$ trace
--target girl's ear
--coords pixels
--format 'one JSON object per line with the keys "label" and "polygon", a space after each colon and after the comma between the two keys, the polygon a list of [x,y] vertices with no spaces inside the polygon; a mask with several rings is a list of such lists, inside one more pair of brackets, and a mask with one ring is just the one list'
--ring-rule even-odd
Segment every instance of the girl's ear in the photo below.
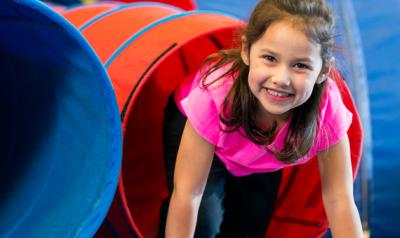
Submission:
{"label": "girl's ear", "polygon": [[248,66],[249,66],[249,50],[247,46],[247,41],[245,36],[242,36],[241,49],[241,57],[244,63]]}
{"label": "girl's ear", "polygon": [[326,68],[328,69],[323,69],[318,77],[318,80],[317,78],[316,84],[320,84],[324,82],[328,77],[330,69],[331,68]]}
{"label": "girl's ear", "polygon": [[335,63],[335,60],[332,56],[331,60],[329,60],[328,64],[322,69],[320,74],[316,82],[318,84],[320,84],[324,82],[328,77],[332,67],[333,67]]}

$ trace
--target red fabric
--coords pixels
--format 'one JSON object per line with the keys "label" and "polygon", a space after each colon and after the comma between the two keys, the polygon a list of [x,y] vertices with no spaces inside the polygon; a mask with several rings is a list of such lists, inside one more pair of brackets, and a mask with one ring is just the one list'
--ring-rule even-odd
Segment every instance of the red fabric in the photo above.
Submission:
{"label": "red fabric", "polygon": [[89,21],[99,15],[106,12],[114,9],[118,7],[118,5],[117,4],[109,3],[103,3],[105,4],[91,5],[87,5],[71,8],[73,9],[66,9],[60,13],[67,19],[67,20],[77,28],[81,27]]}
{"label": "red fabric", "polygon": [[[149,73],[150,76],[140,83],[140,85],[135,93],[126,115],[123,126],[124,130],[124,156],[122,174],[127,202],[132,217],[144,237],[155,237],[157,233],[161,203],[168,195],[166,183],[166,178],[164,166],[163,151],[162,126],[164,118],[164,109],[167,102],[168,98],[179,84],[189,75],[199,68],[205,57],[218,49],[210,40],[205,37],[199,37],[184,45],[181,45],[177,50],[163,58],[163,62],[157,65],[153,66],[154,71]],[[230,32],[226,30],[225,37],[231,37]]]}
{"label": "red fabric", "polygon": [[[283,170],[282,179],[278,194],[277,202],[269,228],[265,237],[272,238],[277,238],[307,237],[312,238],[323,237],[328,228],[328,223],[322,202],[321,185],[318,166],[318,160],[315,158],[308,163],[303,165],[287,168]],[[353,175],[356,176],[358,169],[362,152],[363,134],[361,121],[349,90],[345,82],[338,71],[335,68],[330,75],[337,83],[340,90],[343,101],[346,106],[353,114],[353,120],[348,132],[350,144]]]}
{"label": "red fabric", "polygon": [[[166,8],[161,8],[157,6],[136,6],[134,7],[128,7],[119,10],[98,20],[89,27],[85,29],[82,33],[85,38],[93,47],[102,63],[106,63],[113,54],[132,36],[143,28],[160,19],[166,17],[179,13],[178,11]],[[124,103],[125,101],[119,99],[119,102]],[[131,70],[128,66],[126,71]],[[125,87],[129,90],[131,88]]]}
{"label": "red fabric", "polygon": [[194,1],[190,0],[118,0],[118,1],[127,3],[140,2],[146,1],[151,2],[158,2],[167,4],[175,6],[180,8],[184,10],[195,10],[197,7]]}

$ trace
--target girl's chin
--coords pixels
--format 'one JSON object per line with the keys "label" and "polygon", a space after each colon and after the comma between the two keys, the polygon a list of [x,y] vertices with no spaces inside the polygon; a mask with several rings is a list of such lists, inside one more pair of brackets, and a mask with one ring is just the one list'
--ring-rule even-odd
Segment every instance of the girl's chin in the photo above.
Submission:
{"label": "girl's chin", "polygon": [[292,109],[290,108],[279,108],[266,106],[266,107],[263,106],[262,110],[260,113],[261,118],[265,118],[265,119],[270,120],[281,121],[279,122],[285,121],[289,118],[292,113]]}

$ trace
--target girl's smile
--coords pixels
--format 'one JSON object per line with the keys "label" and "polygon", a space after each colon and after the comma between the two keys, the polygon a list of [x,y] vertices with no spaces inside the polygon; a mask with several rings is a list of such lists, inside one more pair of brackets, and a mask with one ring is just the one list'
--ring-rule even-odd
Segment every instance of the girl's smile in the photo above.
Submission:
{"label": "girl's smile", "polygon": [[282,103],[287,101],[291,99],[294,95],[294,94],[278,90],[276,90],[272,88],[265,88],[266,94],[267,92],[267,96],[271,101],[275,101],[277,103]]}

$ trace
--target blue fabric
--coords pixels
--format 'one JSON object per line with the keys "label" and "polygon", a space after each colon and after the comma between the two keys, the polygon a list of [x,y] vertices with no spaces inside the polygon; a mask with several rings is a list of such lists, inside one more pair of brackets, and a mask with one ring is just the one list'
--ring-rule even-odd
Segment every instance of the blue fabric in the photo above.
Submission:
{"label": "blue fabric", "polygon": [[400,139],[398,131],[400,130],[400,113],[398,106],[400,103],[400,84],[399,80],[400,74],[400,70],[398,64],[400,61],[400,17],[399,13],[400,7],[400,0],[389,0],[382,2],[370,0],[363,1],[354,1],[354,5],[361,34],[367,70],[370,104],[374,162],[373,167],[373,177],[372,206],[369,214],[370,218],[370,225],[372,237],[376,238],[385,237],[400,237],[400,230],[398,225],[400,210],[400,193],[397,191],[400,186],[400,173],[397,171],[400,166],[400,153],[399,149],[400,143]]}
{"label": "blue fabric", "polygon": [[211,0],[197,0],[196,3],[198,8],[202,10],[211,10],[222,11],[229,14],[241,19],[247,20],[251,13],[251,12],[258,2],[258,0],[239,0],[235,1],[229,0],[217,0],[219,1]]}
{"label": "blue fabric", "polygon": [[116,189],[122,157],[122,141],[120,117],[113,89],[103,66],[88,44],[77,30],[64,19],[38,1],[21,0],[5,1],[0,4],[0,62],[1,82],[0,97],[2,108],[0,123],[1,138],[0,193],[0,237],[91,237],[99,227],[107,212]]}

